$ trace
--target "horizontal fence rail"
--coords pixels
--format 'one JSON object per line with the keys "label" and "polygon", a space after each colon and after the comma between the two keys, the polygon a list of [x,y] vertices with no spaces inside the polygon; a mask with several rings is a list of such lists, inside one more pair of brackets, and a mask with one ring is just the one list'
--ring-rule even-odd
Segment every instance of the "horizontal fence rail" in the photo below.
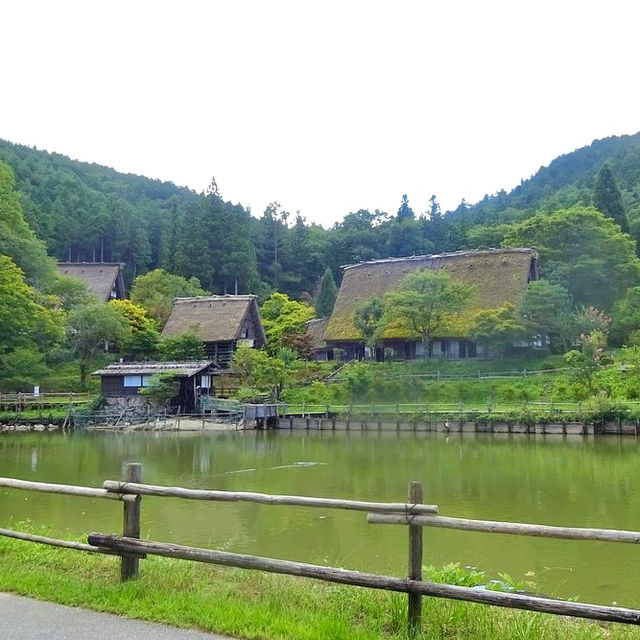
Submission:
{"label": "horizontal fence rail", "polygon": [[35,482],[3,477],[0,477],[0,487],[4,487],[23,490],[80,496],[94,498],[101,498],[124,501],[136,501],[136,495],[128,495],[124,492],[115,493],[102,488],[95,488],[62,484]]}
{"label": "horizontal fence rail", "polygon": [[546,525],[468,519],[452,517],[370,513],[367,517],[367,521],[371,524],[392,524],[455,529],[460,530],[551,538],[632,543],[636,544],[640,543],[640,532],[608,529],[563,527]]}
{"label": "horizontal fence rail", "polygon": [[384,503],[348,500],[329,498],[267,494],[251,492],[236,492],[193,489],[112,481],[104,481],[103,486],[106,490],[119,494],[123,493],[141,495],[183,498],[195,500],[204,500],[230,502],[249,502],[270,505],[281,505],[311,507],[385,513],[434,514],[438,512],[438,507],[434,505],[399,503]]}
{"label": "horizontal fence rail", "polygon": [[92,533],[87,537],[91,544],[123,552],[140,553],[221,565],[318,579],[331,582],[419,595],[461,600],[492,605],[606,621],[640,625],[640,611],[631,609],[571,602],[525,595],[480,590],[438,583],[418,581],[291,561],[191,547],[174,544]]}

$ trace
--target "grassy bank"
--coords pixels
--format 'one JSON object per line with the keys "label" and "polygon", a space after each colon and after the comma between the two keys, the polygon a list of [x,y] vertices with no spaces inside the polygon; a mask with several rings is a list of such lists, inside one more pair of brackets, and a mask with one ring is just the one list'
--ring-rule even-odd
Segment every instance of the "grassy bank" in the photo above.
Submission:
{"label": "grassy bank", "polygon": [[[0,590],[167,624],[220,632],[243,638],[321,640],[406,639],[406,596],[249,571],[229,569],[151,556],[141,562],[142,574],[138,580],[123,584],[119,582],[119,559],[53,548],[0,537]],[[623,640],[640,638],[638,629],[619,625],[603,625],[552,616],[449,601],[424,598],[424,630],[420,638],[497,640],[504,639],[586,640],[605,639]]]}

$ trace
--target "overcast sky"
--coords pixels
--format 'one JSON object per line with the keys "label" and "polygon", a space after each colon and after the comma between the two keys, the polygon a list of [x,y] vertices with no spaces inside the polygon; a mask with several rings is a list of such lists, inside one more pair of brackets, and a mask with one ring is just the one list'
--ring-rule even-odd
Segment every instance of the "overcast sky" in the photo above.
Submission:
{"label": "overcast sky", "polygon": [[636,2],[453,2],[298,1],[160,2],[126,1],[38,2],[24,0],[2,3],[0,138],[203,190],[214,175],[224,198],[247,205],[258,217],[271,200],[326,226],[361,207],[395,212],[405,192],[415,212],[425,211],[429,196],[435,192],[444,208],[454,208],[463,197],[472,202],[503,188],[508,190],[558,155],[590,143],[592,139],[640,131],[637,28],[640,11]]}

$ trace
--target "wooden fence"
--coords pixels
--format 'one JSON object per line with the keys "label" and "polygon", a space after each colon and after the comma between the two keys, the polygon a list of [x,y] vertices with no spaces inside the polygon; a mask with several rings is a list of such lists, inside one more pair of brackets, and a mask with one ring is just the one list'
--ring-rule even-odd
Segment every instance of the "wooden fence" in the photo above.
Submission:
{"label": "wooden fence", "polygon": [[34,408],[41,409],[45,407],[64,406],[88,402],[90,398],[89,392],[76,393],[72,392],[50,393],[43,392],[38,394],[30,393],[0,393],[0,410],[13,410],[20,411]]}
{"label": "wooden fence", "polygon": [[[337,583],[404,593],[408,594],[408,631],[413,636],[422,626],[422,597],[429,596],[604,621],[640,625],[640,610],[574,602],[519,593],[505,593],[430,582],[422,580],[423,527],[440,527],[476,531],[578,540],[591,540],[640,544],[640,532],[587,528],[556,527],[545,525],[474,520],[439,515],[437,506],[423,503],[422,483],[410,482],[407,502],[387,503],[312,497],[194,489],[141,484],[141,464],[131,463],[126,466],[124,481],[105,481],[102,488],[94,488],[26,481],[11,478],[0,478],[0,485],[9,488],[115,500],[124,502],[123,534],[119,536],[100,533],[89,533],[88,544],[57,539],[0,528],[0,535],[29,541],[88,552],[121,556],[121,577],[123,581],[135,578],[139,572],[139,561],[150,555],[154,555],[311,578]],[[285,560],[192,547],[162,542],[140,540],[141,496],[153,496],[212,501],[239,502],[359,511],[366,513],[370,524],[405,525],[408,529],[408,578],[401,578]]]}

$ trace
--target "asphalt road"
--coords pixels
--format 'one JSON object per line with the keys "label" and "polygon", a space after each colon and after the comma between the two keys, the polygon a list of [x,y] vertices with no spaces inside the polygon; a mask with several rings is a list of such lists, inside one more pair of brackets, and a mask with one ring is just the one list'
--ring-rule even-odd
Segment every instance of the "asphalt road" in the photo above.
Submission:
{"label": "asphalt road", "polygon": [[233,640],[228,637],[125,618],[115,615],[61,605],[0,592],[0,638],[6,640]]}

